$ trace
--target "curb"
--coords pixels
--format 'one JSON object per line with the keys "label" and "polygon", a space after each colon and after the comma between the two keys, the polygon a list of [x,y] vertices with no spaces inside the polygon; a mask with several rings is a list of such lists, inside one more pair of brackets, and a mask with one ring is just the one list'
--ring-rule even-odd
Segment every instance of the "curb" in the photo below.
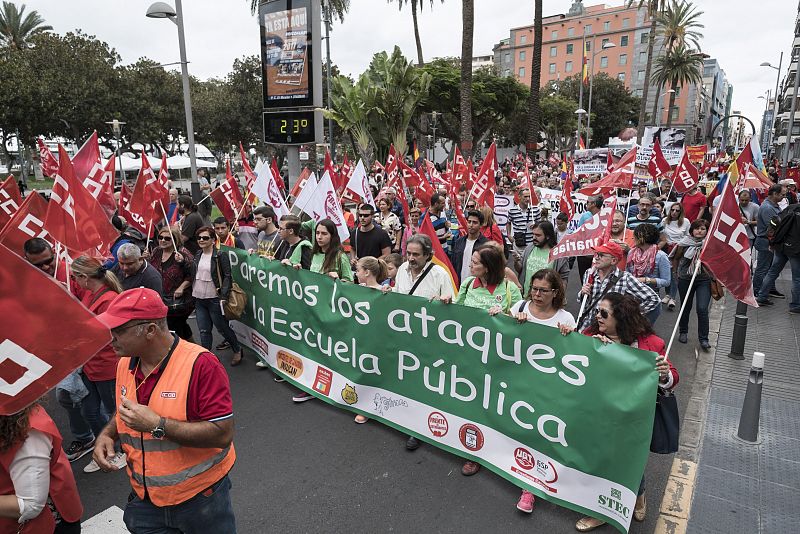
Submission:
{"label": "curb", "polygon": [[709,338],[713,343],[713,350],[708,352],[700,352],[696,350],[697,365],[689,401],[681,423],[679,449],[675,456],[662,500],[659,509],[659,514],[654,531],[655,534],[685,534],[687,530],[693,499],[698,463],[704,430],[713,370],[723,313],[726,308],[727,297],[724,301],[712,301],[709,320],[711,326]]}

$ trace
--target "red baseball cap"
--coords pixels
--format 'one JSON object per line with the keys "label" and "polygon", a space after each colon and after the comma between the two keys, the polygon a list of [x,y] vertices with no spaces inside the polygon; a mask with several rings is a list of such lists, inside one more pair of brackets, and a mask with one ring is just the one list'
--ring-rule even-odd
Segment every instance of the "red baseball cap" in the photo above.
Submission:
{"label": "red baseball cap", "polygon": [[603,254],[607,254],[616,257],[618,260],[624,257],[623,251],[620,245],[613,241],[609,241],[592,248],[595,252]]}
{"label": "red baseball cap", "polygon": [[105,312],[97,315],[97,319],[109,329],[117,328],[132,320],[141,319],[161,319],[167,316],[168,309],[158,293],[151,289],[141,287],[124,291],[113,300]]}

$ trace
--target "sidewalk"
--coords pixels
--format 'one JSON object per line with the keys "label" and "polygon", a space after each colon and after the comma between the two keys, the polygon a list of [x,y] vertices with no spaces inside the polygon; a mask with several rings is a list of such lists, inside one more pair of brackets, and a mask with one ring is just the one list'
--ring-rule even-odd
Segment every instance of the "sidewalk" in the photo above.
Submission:
{"label": "sidewalk", "polygon": [[[774,306],[748,310],[749,321],[743,361],[729,359],[736,301],[727,295],[713,361],[713,368],[705,409],[698,429],[702,436],[699,446],[693,488],[693,500],[688,513],[687,533],[795,533],[800,531],[800,336],[800,316],[788,314],[788,300],[776,299]],[[759,443],[754,445],[739,441],[736,437],[753,351],[765,352],[763,391],[760,418]],[[789,295],[791,283],[786,269],[777,283],[778,290]]]}

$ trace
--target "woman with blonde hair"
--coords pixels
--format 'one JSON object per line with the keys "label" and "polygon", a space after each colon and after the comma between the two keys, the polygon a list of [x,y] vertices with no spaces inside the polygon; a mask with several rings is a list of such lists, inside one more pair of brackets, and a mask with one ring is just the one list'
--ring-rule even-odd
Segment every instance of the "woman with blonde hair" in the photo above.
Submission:
{"label": "woman with blonde hair", "polygon": [[[95,354],[82,368],[80,375],[89,393],[81,402],[82,412],[94,435],[98,436],[115,412],[115,383],[117,363],[119,358],[112,346],[108,344]],[[104,267],[98,259],[84,255],[77,258],[71,266],[72,277],[77,285],[84,291],[80,301],[95,315],[103,313],[122,290],[122,286],[116,276]],[[85,473],[99,471],[99,467],[93,460],[84,469]],[[120,468],[126,464],[121,452],[112,462]]]}
{"label": "woman with blonde hair", "polygon": [[491,241],[495,241],[499,243],[503,243],[503,237],[498,225],[496,224],[496,220],[492,208],[488,206],[484,206],[480,208],[480,210],[484,217],[484,221],[482,225],[481,232],[485,237]]}

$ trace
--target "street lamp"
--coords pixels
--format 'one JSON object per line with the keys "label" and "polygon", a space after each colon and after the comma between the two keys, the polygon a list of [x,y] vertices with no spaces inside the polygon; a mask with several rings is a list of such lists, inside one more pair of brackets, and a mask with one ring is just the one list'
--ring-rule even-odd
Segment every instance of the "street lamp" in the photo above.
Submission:
{"label": "street lamp", "polygon": [[155,2],[147,9],[146,16],[150,18],[162,19],[167,18],[177,25],[182,76],[183,94],[185,112],[191,176],[191,191],[194,202],[198,202],[201,198],[200,191],[200,186],[197,175],[195,144],[188,67],[186,56],[185,40],[182,10],[182,0],[175,0],[175,8],[164,2]]}
{"label": "street lamp", "polygon": [[581,140],[580,133],[580,128],[583,116],[587,113],[583,108],[579,108],[574,112],[578,117],[578,128],[576,131],[576,147],[579,147],[580,141]]}
{"label": "street lamp", "polygon": [[116,163],[119,167],[121,184],[124,185],[125,177],[121,159],[120,148],[121,150],[121,134],[122,126],[127,123],[114,119],[111,121],[107,121],[106,124],[110,125],[116,141],[116,145],[115,154],[117,159]]}
{"label": "street lamp", "polygon": [[432,141],[431,148],[432,146],[431,155],[431,161],[435,163],[435,152],[436,136],[437,122],[437,118],[440,114],[435,111],[431,111],[431,120],[430,127],[432,131]]}
{"label": "street lamp", "polygon": [[[664,106],[662,105],[659,109],[659,113],[656,122],[656,126],[660,126],[662,115],[663,117],[663,112]],[[675,91],[674,89],[670,89],[661,94],[656,98],[659,99],[659,100],[665,96],[676,92]],[[671,113],[671,110],[668,111]]]}
{"label": "street lamp", "polygon": [[777,68],[768,62],[762,62],[759,66],[772,68],[777,71],[773,107],[772,126],[770,129],[767,143],[768,149],[772,144],[774,131],[777,118],[777,101],[778,89],[780,78],[780,73],[782,64],[783,52],[780,52],[779,65]]}
{"label": "street lamp", "polygon": [[[608,41],[608,42],[603,43],[600,49],[593,52],[590,68],[590,73],[589,77],[590,79],[589,100],[587,118],[587,124],[586,128],[587,132],[586,149],[590,148],[591,138],[590,122],[591,122],[592,97],[593,89],[593,75],[594,59],[596,55],[604,50],[616,47],[616,45],[612,42]],[[594,40],[593,38],[592,43],[594,49]]]}
{"label": "street lamp", "polygon": [[[323,11],[325,27],[326,55],[326,74],[327,96],[327,105],[328,109],[332,109],[331,100],[332,96],[331,81],[332,77],[331,66],[330,38],[331,24],[331,11],[330,0],[323,1]],[[328,119],[329,143],[332,161],[335,163],[336,159],[336,152],[333,134],[333,119],[329,115]]]}

